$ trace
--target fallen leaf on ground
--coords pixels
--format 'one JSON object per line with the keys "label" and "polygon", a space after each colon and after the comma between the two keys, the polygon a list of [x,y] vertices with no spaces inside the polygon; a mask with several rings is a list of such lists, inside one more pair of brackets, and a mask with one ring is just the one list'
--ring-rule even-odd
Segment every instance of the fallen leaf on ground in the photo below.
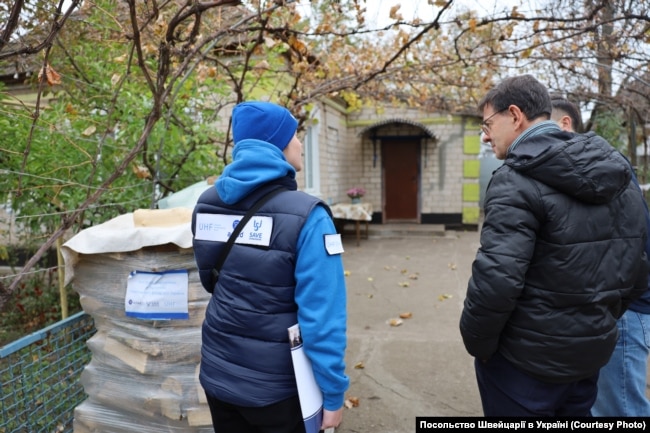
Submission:
{"label": "fallen leaf on ground", "polygon": [[363,362],[359,362],[353,366],[355,367],[353,368],[358,369],[364,369],[365,367],[364,363]]}
{"label": "fallen leaf on ground", "polygon": [[346,408],[358,407],[359,405],[359,398],[357,397],[349,397],[349,398],[345,400],[344,404]]}
{"label": "fallen leaf on ground", "polygon": [[448,294],[442,294],[438,296],[438,300],[441,301],[445,300],[446,299],[452,298],[452,295]]}
{"label": "fallen leaf on ground", "polygon": [[96,131],[96,127],[93,125],[91,125],[82,132],[82,136],[83,135],[87,137],[93,135]]}
{"label": "fallen leaf on ground", "polygon": [[419,278],[419,274],[416,273],[414,274],[409,275],[409,279],[416,280]]}
{"label": "fallen leaf on ground", "polygon": [[374,280],[374,278],[372,277],[368,277],[368,281],[371,282],[375,281]]}
{"label": "fallen leaf on ground", "polygon": [[403,269],[399,272],[401,272],[401,274],[405,274],[409,272],[408,271],[407,269]]}
{"label": "fallen leaf on ground", "polygon": [[448,266],[448,268],[452,270],[456,270],[456,264],[452,263],[449,263]]}
{"label": "fallen leaf on ground", "polygon": [[409,282],[402,282],[398,283],[400,287],[408,287],[410,286]]}
{"label": "fallen leaf on ground", "polygon": [[344,271],[344,276],[348,276],[351,275],[351,272],[347,270]]}
{"label": "fallen leaf on ground", "polygon": [[403,322],[401,319],[397,318],[391,318],[393,319],[389,319],[388,324],[393,327],[395,327],[400,326]]}
{"label": "fallen leaf on ground", "polygon": [[412,317],[412,313],[410,312],[399,313],[399,317],[403,319],[408,319]]}

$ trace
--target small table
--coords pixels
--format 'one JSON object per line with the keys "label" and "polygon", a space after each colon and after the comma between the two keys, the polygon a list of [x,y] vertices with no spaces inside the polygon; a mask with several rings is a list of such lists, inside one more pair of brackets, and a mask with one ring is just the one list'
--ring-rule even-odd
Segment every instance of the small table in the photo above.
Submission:
{"label": "small table", "polygon": [[364,221],[366,226],[366,239],[368,236],[368,222],[372,220],[372,204],[367,202],[355,203],[346,204],[340,203],[330,206],[334,218],[344,220],[353,221],[355,222],[357,246],[360,246],[360,225],[361,221]]}

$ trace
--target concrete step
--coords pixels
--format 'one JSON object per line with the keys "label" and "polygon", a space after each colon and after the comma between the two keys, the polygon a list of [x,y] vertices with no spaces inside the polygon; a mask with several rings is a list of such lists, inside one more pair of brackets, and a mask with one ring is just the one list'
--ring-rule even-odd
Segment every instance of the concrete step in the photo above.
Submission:
{"label": "concrete step", "polygon": [[[366,233],[366,223],[360,222],[360,234],[362,239],[368,238],[379,239],[399,238],[410,237],[444,237],[447,233],[443,224],[424,224],[402,223],[374,224],[368,224]],[[353,222],[345,224],[341,234],[345,237],[356,237],[356,231],[355,224]]]}

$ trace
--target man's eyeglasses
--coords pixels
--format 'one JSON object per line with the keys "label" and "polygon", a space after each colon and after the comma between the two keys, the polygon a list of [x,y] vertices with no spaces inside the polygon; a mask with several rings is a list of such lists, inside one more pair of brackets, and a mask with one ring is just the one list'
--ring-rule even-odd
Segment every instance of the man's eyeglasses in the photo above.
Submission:
{"label": "man's eyeglasses", "polygon": [[490,132],[491,124],[488,124],[488,121],[498,114],[508,109],[508,107],[505,108],[495,112],[483,121],[481,123],[481,129],[485,134],[489,134]]}

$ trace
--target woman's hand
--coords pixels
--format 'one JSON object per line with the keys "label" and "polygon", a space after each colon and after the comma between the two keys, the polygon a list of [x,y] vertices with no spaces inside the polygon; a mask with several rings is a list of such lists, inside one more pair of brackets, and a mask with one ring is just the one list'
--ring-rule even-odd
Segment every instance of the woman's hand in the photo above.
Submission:
{"label": "woman's hand", "polygon": [[339,426],[342,420],[343,412],[343,406],[335,411],[323,410],[323,417],[321,429],[324,430],[328,428],[335,428]]}

